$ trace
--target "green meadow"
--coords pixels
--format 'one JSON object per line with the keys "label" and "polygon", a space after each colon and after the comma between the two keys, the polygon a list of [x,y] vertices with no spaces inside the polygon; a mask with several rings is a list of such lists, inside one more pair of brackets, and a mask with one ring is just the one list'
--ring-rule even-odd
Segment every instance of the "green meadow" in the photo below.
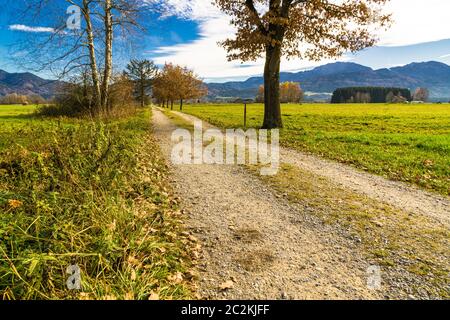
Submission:
{"label": "green meadow", "polygon": [[[348,104],[342,105],[320,104],[288,104],[282,106],[284,128],[281,132],[281,143],[285,146],[351,165],[369,172],[384,176],[390,179],[407,182],[444,195],[450,195],[450,104],[400,105],[376,104]],[[244,106],[240,104],[206,104],[185,106],[183,111],[198,117],[220,127],[227,128],[244,127]],[[263,123],[263,104],[249,104],[247,108],[247,126],[257,128]]]}

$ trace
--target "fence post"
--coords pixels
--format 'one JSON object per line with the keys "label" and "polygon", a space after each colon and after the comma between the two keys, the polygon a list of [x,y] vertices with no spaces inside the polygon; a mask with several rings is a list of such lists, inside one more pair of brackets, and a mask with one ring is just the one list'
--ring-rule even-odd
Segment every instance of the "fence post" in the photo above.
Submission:
{"label": "fence post", "polygon": [[244,129],[248,128],[247,127],[247,103],[244,103]]}

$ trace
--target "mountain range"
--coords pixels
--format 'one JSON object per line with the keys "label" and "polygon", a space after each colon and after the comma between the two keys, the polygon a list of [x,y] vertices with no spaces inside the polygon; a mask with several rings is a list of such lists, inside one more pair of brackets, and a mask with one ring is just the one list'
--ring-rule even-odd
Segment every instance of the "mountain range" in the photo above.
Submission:
{"label": "mountain range", "polygon": [[[299,82],[306,95],[307,100],[325,100],[330,98],[331,94],[335,89],[343,87],[364,86],[401,87],[413,90],[419,87],[425,87],[429,89],[431,99],[435,101],[450,101],[450,66],[443,63],[431,61],[431,62],[414,63],[399,67],[374,70],[368,67],[354,63],[344,62],[339,62],[323,65],[311,70],[294,73],[286,72],[281,73],[280,77],[281,81],[288,81]],[[0,95],[15,93],[28,95],[33,94],[38,94],[46,98],[53,96],[61,82],[43,79],[31,73],[9,73],[0,69]],[[214,100],[225,99],[229,100],[238,98],[247,99],[255,98],[259,86],[263,84],[263,77],[252,77],[244,81],[238,81],[222,83],[208,83],[208,100]]]}
{"label": "mountain range", "polygon": [[57,89],[61,82],[53,80],[47,80],[39,77],[31,73],[9,73],[0,69],[0,96],[15,93],[23,95],[37,94],[45,98],[50,98],[55,94]]}
{"label": "mountain range", "polygon": [[[340,62],[328,64],[306,71],[295,73],[283,72],[280,76],[281,82],[288,81],[299,82],[302,88],[306,93],[307,100],[320,100],[329,98],[331,94],[335,89],[343,87],[359,87],[364,86],[387,87],[398,87],[407,88],[413,91],[419,87],[429,88],[431,100],[436,100],[449,101],[450,97],[450,66],[443,63],[431,61],[432,62],[415,63],[409,64],[401,67],[387,68],[375,70],[365,66],[354,63],[344,62]],[[218,99],[233,99],[238,98],[247,99],[255,97],[259,86],[263,84],[263,77],[253,77],[241,82],[211,83],[208,84],[209,93],[208,98],[215,100]]]}

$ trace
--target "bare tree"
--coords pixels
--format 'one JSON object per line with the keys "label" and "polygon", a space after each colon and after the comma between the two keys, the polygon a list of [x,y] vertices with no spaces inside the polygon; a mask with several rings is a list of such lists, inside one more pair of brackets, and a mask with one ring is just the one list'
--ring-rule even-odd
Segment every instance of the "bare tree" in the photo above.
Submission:
{"label": "bare tree", "polygon": [[414,101],[418,101],[427,102],[429,98],[429,90],[426,88],[417,88],[415,91],[413,99]]}
{"label": "bare tree", "polygon": [[[71,0],[57,1],[39,0],[34,1],[16,0],[24,9],[24,16],[31,20],[48,21],[51,25],[46,33],[34,34],[18,44],[24,54],[17,58],[26,66],[37,71],[50,70],[55,71],[59,78],[69,77],[72,73],[85,74],[88,66],[90,82],[93,86],[92,105],[95,113],[108,112],[108,103],[110,87],[112,80],[114,58],[113,60],[114,41],[115,37],[122,39],[131,39],[127,35],[140,27],[141,13],[149,9],[145,1],[135,0]],[[82,21],[77,29],[68,29],[66,23],[67,15],[61,14],[66,12],[68,5],[80,12]]]}

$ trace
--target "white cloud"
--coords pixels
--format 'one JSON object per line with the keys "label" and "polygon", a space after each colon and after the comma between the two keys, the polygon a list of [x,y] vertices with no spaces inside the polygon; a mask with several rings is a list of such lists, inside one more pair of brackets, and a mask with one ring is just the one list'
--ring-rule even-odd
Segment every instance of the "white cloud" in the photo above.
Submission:
{"label": "white cloud", "polygon": [[26,32],[41,33],[51,33],[55,32],[55,29],[54,28],[46,27],[33,27],[20,24],[9,25],[9,30]]}
{"label": "white cloud", "polygon": [[450,38],[450,28],[448,27],[450,16],[450,1],[446,0],[391,0],[390,4],[386,6],[386,10],[393,13],[394,24],[389,30],[380,34],[380,45],[388,45],[392,46],[407,45],[440,40]]}
{"label": "white cloud", "polygon": [[[171,46],[160,47],[155,50],[156,56],[155,61],[160,64],[171,62],[192,68],[202,77],[209,81],[220,81],[235,77],[246,77],[262,73],[264,60],[242,64],[238,61],[227,62],[225,49],[219,47],[217,43],[233,35],[233,29],[229,22],[229,17],[225,16],[212,4],[212,0],[164,0],[168,14],[198,22],[200,31],[198,40],[187,43],[182,43]],[[448,20],[450,16],[450,0],[391,0],[390,4],[386,6],[386,12],[393,12],[394,24],[388,31],[379,31],[379,45],[390,46],[399,46],[433,41],[450,38],[450,28],[448,28]],[[295,71],[325,63],[331,61],[312,62],[296,59],[282,61],[282,71]],[[345,60],[345,57],[339,60]]]}

